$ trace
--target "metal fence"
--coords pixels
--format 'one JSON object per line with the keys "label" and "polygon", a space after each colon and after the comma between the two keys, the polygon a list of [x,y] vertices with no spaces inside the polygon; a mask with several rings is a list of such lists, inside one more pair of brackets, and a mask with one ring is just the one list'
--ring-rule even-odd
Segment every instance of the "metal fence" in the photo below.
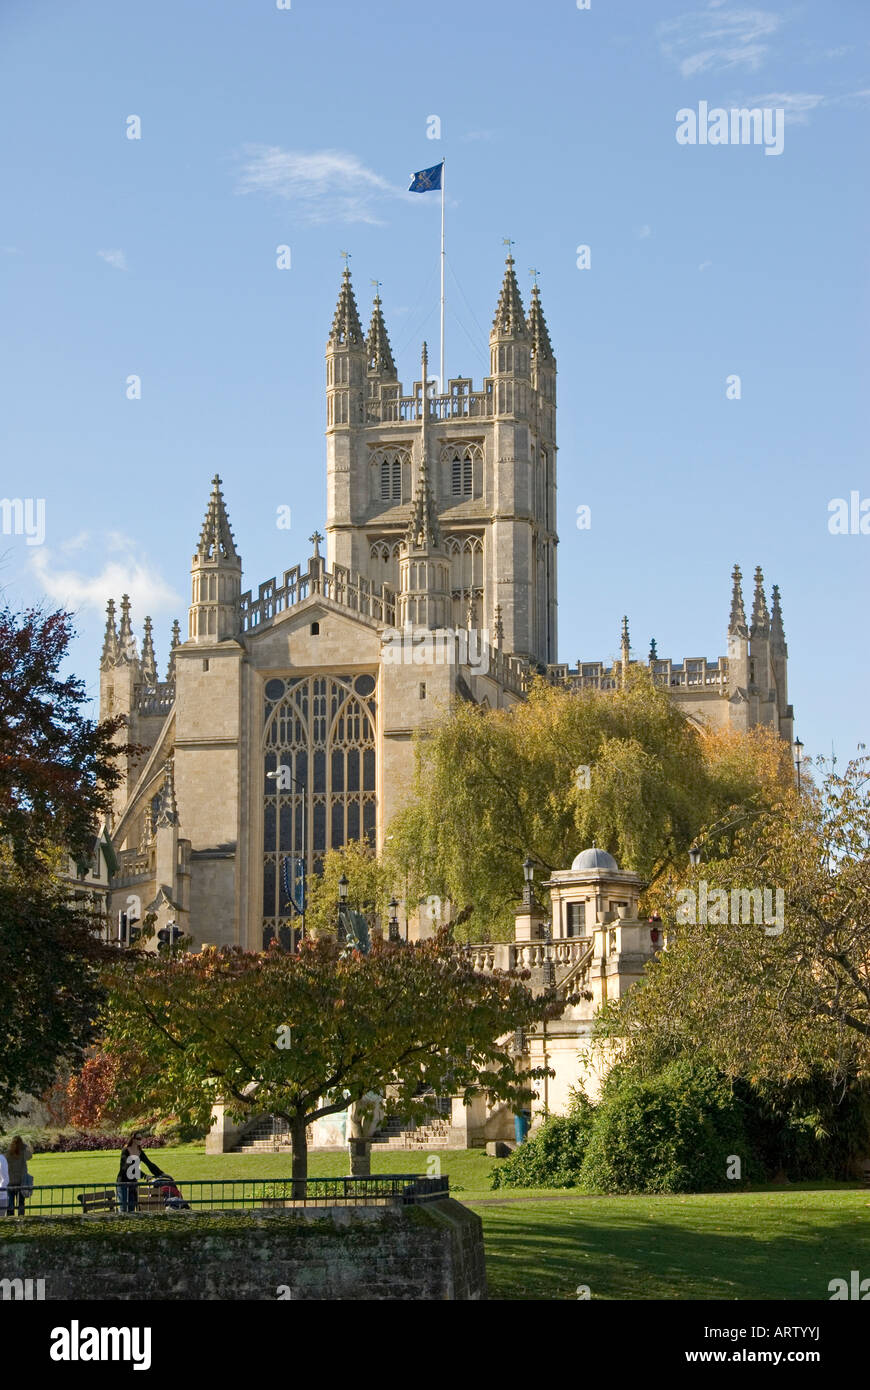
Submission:
{"label": "metal fence", "polygon": [[406,1174],[365,1177],[314,1178],[299,1182],[291,1178],[182,1181],[177,1185],[178,1197],[166,1195],[166,1179],[138,1183],[138,1191],[124,1185],[106,1184],[56,1184],[35,1186],[26,1200],[23,1216],[72,1214],[87,1215],[129,1211],[150,1212],[194,1209],[208,1211],[340,1206],[411,1205],[449,1197],[449,1179]]}

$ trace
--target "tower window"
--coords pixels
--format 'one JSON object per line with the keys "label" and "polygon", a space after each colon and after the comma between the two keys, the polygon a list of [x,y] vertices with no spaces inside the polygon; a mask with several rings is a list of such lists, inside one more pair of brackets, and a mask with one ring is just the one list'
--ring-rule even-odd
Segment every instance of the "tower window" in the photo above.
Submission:
{"label": "tower window", "polygon": [[310,634],[315,636],[320,634],[320,629],[319,622],[315,621],[310,624]]}
{"label": "tower window", "polygon": [[203,659],[202,664],[202,668],[203,672],[208,672],[209,668],[209,659]]}
{"label": "tower window", "polygon": [[419,699],[426,699],[426,684],[422,681],[419,685]]}
{"label": "tower window", "polygon": [[482,497],[483,493],[483,447],[478,441],[462,441],[452,443],[444,447],[441,454],[441,490],[443,494],[458,498]]}
{"label": "tower window", "polygon": [[402,467],[403,459],[401,454],[397,452],[392,452],[381,457],[380,464],[380,496],[382,500],[393,501],[401,501],[402,495]]}
{"label": "tower window", "polygon": [[462,457],[458,455],[452,459],[452,495],[457,496],[472,496],[472,459],[468,457]]}

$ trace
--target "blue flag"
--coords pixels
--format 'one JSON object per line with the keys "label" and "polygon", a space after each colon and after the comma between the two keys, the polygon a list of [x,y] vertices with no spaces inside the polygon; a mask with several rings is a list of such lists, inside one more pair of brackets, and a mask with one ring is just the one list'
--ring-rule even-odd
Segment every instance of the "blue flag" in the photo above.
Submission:
{"label": "blue flag", "polygon": [[442,189],[442,178],[443,162],[429,168],[416,172],[413,176],[409,191],[419,193]]}

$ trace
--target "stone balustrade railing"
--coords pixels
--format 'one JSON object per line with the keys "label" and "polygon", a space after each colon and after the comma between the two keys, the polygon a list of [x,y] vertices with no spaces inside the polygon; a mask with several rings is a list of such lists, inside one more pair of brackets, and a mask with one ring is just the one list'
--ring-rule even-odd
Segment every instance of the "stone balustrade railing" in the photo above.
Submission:
{"label": "stone balustrade railing", "polygon": [[[462,381],[459,389],[429,397],[427,419],[434,421],[488,417],[493,414],[493,397],[491,383],[485,381],[483,391],[472,391],[469,383]],[[418,394],[411,396],[383,396],[366,400],[366,413],[367,423],[411,423],[421,419],[421,398]]]}
{"label": "stone balustrade railing", "polygon": [[589,938],[556,939],[550,942],[538,941],[522,943],[494,943],[474,944],[467,947],[474,969],[488,974],[494,970],[541,970],[548,959],[554,964],[558,977],[560,972],[566,973],[582,963],[589,954],[591,944]]}
{"label": "stone balustrade railing", "polygon": [[143,716],[154,716],[165,717],[172,707],[175,697],[175,682],[160,682],[152,685],[139,685],[134,688],[134,707],[137,713]]}
{"label": "stone balustrade railing", "polygon": [[[667,688],[708,688],[720,691],[727,690],[729,682],[727,658],[720,658],[715,664],[699,658],[675,664],[668,660],[658,660],[648,665],[654,684]],[[586,689],[617,690],[621,683],[621,666],[617,661],[616,667],[603,663],[578,663],[574,669],[560,663],[548,666],[547,675],[551,683],[564,685],[575,690]],[[632,661],[632,667],[640,664]]]}
{"label": "stone balustrade railing", "polygon": [[396,624],[396,594],[389,585],[381,585],[353,573],[344,566],[336,565],[334,571],[328,571],[322,563],[312,565],[304,574],[298,565],[284,572],[282,584],[273,578],[260,585],[256,600],[248,590],[241,596],[240,607],[243,631],[249,631],[270,621],[280,613],[297,605],[313,594],[320,594],[353,611],[386,624]]}

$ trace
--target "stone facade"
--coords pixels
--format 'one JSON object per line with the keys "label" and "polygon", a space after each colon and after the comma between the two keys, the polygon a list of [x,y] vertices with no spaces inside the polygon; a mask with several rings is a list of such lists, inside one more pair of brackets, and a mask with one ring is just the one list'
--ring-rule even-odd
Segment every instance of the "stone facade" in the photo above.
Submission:
{"label": "stone facade", "polygon": [[[556,363],[536,286],[526,314],[509,256],[490,337],[490,373],[478,391],[462,377],[435,395],[424,346],[419,379],[406,397],[397,374],[378,298],[365,335],[346,269],[327,346],[327,555],[316,532],[308,561],[243,593],[242,570],[219,479],[215,477],[192,563],[187,638],[175,623],[165,680],[159,680],[150,618],[139,651],[127,598],[109,602],[100,673],[100,715],[125,714],[130,741],[147,751],[128,761],[112,807],[111,848],[118,861],[111,885],[110,914],[152,918],[159,930],[174,925],[195,942],[260,949],[273,934],[290,945],[292,919],[282,878],[300,860],[314,874],[326,850],[363,838],[379,851],[413,783],[413,738],[458,699],[500,709],[522,700],[535,670],[572,688],[617,686],[632,663],[626,620],[619,663],[581,663],[573,670],[556,662]],[[787,659],[778,589],[769,615],[759,570],[751,626],[745,622],[739,570],[735,570],[727,657],[670,663],[649,652],[652,674],[697,723],[745,728],[768,723],[792,738],[786,678]],[[401,908],[411,936],[422,930],[414,903]]]}

